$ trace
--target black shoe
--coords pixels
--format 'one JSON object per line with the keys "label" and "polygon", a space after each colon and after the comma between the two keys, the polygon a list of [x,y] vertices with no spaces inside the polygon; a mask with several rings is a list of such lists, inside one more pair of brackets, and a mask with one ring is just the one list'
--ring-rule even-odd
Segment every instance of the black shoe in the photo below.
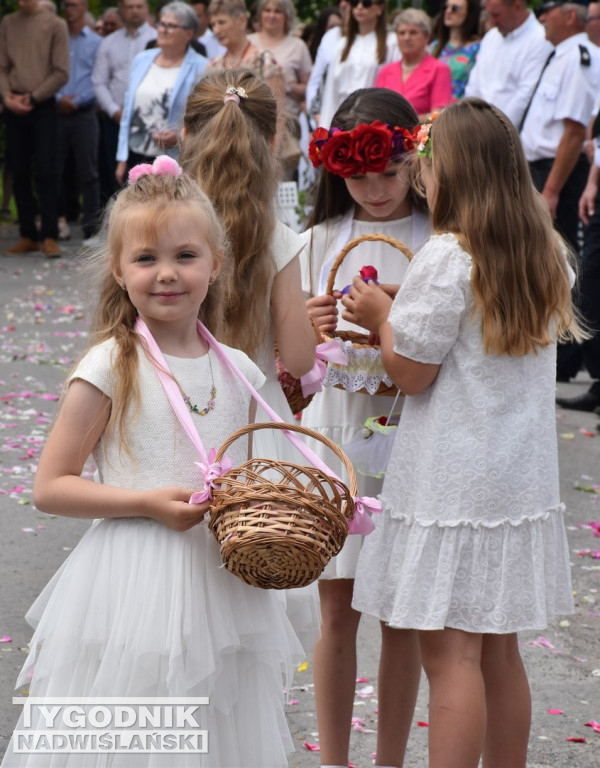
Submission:
{"label": "black shoe", "polygon": [[593,412],[600,407],[600,396],[596,395],[589,391],[581,395],[573,398],[556,398],[556,404],[563,409],[576,410],[588,412]]}
{"label": "black shoe", "polygon": [[[600,416],[600,406],[596,406],[598,407],[594,408],[594,411],[593,411],[595,414]],[[599,426],[600,428],[600,425]]]}

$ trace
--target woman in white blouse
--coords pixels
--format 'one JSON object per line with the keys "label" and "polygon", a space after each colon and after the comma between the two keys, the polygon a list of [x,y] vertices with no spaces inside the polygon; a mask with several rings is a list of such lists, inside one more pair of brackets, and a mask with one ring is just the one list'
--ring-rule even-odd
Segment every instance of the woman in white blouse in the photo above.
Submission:
{"label": "woman in white blouse", "polygon": [[381,66],[392,61],[399,56],[394,34],[387,31],[387,15],[385,2],[381,0],[351,0],[351,12],[346,33],[339,42],[328,68],[325,83],[319,125],[329,127],[333,116],[344,99],[357,89],[373,86],[377,75]]}

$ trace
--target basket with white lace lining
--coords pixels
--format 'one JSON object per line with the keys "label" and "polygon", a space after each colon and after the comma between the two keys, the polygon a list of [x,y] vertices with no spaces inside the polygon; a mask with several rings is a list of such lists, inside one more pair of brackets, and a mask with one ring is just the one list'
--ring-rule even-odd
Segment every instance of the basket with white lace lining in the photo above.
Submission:
{"label": "basket with white lace lining", "polygon": [[[323,332],[322,336],[326,341],[337,339],[342,342],[342,348],[347,357],[347,364],[328,363],[326,376],[322,386],[332,386],[351,392],[396,396],[398,389],[384,369],[379,345],[369,343],[369,334],[350,330],[337,330],[332,333]],[[412,252],[400,241],[383,234],[374,233],[363,235],[352,240],[341,250],[330,270],[326,291],[331,296],[334,290],[334,282],[339,268],[347,254],[360,243],[367,241],[380,241],[386,243],[400,251],[410,261],[413,257]]]}

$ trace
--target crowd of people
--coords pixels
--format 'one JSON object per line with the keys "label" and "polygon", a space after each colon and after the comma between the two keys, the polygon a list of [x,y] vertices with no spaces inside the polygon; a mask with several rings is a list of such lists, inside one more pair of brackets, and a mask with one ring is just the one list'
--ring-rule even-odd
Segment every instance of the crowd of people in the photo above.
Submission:
{"label": "crowd of people", "polygon": [[[215,698],[204,719],[215,747],[197,764],[213,768],[285,767],[289,744],[279,678],[314,639],[314,679],[322,768],[347,767],[357,662],[356,635],[363,612],[382,622],[376,766],[402,768],[422,667],[430,684],[430,768],[476,768],[482,755],[486,765],[525,768],[532,702],[516,636],[572,611],[568,549],[559,494],[554,400],[555,380],[570,381],[585,365],[593,383],[584,395],[556,400],[560,407],[600,412],[599,192],[600,160],[600,2],[543,0],[533,12],[520,0],[449,0],[442,8],[389,10],[382,0],[342,0],[301,30],[291,0],[260,0],[250,14],[243,0],[166,3],[153,21],[145,0],[121,0],[95,23],[84,0],[65,0],[63,21],[40,0],[18,0],[20,8],[0,25],[0,83],[7,142],[5,177],[12,180],[22,238],[6,254],[60,256],[59,225],[66,238],[71,207],[81,206],[84,241],[93,254],[100,289],[89,348],[68,379],[59,414],[40,461],[33,500],[44,511],[96,520],[31,613],[37,631],[22,676],[34,696],[199,695]],[[371,535],[351,535],[315,585],[280,596],[247,587],[218,567],[218,546],[201,523],[208,509],[210,464],[201,503],[189,504],[199,482],[187,423],[212,448],[253,418],[246,378],[288,422],[293,418],[277,381],[274,349],[295,378],[316,371],[315,334],[360,326],[377,342],[387,377],[406,395],[397,404],[400,420],[389,458],[358,478],[359,499],[379,497],[384,508]],[[345,448],[365,438],[365,421],[388,412],[390,399],[363,391],[371,372],[358,371],[359,386],[325,387],[302,413],[303,424]],[[308,155],[316,174],[305,233],[296,233],[278,219],[277,190],[281,180],[298,180],[304,133],[312,134]],[[278,462],[298,458],[286,440],[255,436],[251,450]],[[334,292],[325,289],[336,254],[361,239],[339,268]],[[416,254],[413,259],[367,238],[375,232],[401,242]],[[90,454],[99,466],[98,483],[79,476]],[[9,747],[4,768],[30,765]],[[341,476],[344,471],[317,445],[314,450]],[[176,395],[162,390],[162,374],[176,383]],[[367,263],[381,282],[356,276]],[[245,378],[230,375],[231,357]],[[87,620],[101,609],[104,622]]]}

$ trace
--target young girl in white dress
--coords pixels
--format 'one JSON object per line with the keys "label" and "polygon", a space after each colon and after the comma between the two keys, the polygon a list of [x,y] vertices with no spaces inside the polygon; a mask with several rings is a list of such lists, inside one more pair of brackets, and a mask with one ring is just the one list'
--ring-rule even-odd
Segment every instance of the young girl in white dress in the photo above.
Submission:
{"label": "young girl in white dress", "polygon": [[[209,704],[198,708],[194,718],[208,734],[208,754],[47,754],[33,757],[14,753],[12,742],[2,766],[155,768],[287,766],[286,752],[294,750],[285,720],[282,671],[304,656],[275,593],[248,586],[222,567],[218,545],[203,520],[210,503],[188,504],[191,494],[207,486],[197,451],[176,416],[157,375],[156,359],[139,330],[140,318],[146,324],[164,358],[159,367],[167,366],[192,414],[192,418],[207,452],[249,421],[250,394],[197,329],[198,317],[213,331],[218,330],[222,313],[220,284],[228,269],[224,232],[205,193],[170,158],[161,157],[151,166],[137,166],[108,214],[105,245],[99,259],[100,291],[88,351],[68,379],[59,413],[41,457],[33,489],[36,506],[47,513],[94,519],[92,526],[32,607],[27,619],[37,627],[18,687],[30,680],[30,697],[97,697],[99,704],[108,697],[209,698]],[[243,352],[224,348],[253,385],[260,386],[265,378]],[[237,440],[228,451],[235,465],[247,460],[247,440]],[[98,483],[80,476],[90,454],[98,466]]]}
{"label": "young girl in white dress", "polygon": [[[322,331],[355,328],[339,318],[336,306],[340,294],[326,295],[327,278],[336,256],[349,241],[364,234],[382,233],[399,240],[415,252],[429,236],[430,226],[423,201],[417,200],[411,189],[407,160],[412,143],[408,135],[419,122],[416,113],[406,99],[391,90],[370,88],[356,91],[343,102],[332,120],[331,131],[321,128],[314,133],[311,151],[314,164],[322,164],[313,213],[305,237],[308,245],[302,253],[303,286],[311,315]],[[316,647],[314,658],[315,692],[321,751],[322,766],[347,766],[357,666],[356,643],[360,614],[351,608],[355,569],[363,537],[349,536],[340,554],[330,562],[319,582],[322,619],[322,637]],[[414,635],[391,632],[382,624],[382,659],[389,655],[402,659],[406,667],[394,679],[380,677],[378,695],[379,703],[377,765],[401,765],[421,672]],[[325,387],[303,413],[303,425],[319,431],[343,447],[363,437],[364,423],[370,417],[388,414],[394,398]],[[380,242],[363,242],[348,253],[336,276],[336,289],[348,285],[363,265],[375,266],[381,282],[398,286],[409,263],[401,252]],[[383,158],[365,156],[366,167],[358,168],[349,162],[336,164],[328,145],[334,128],[349,132],[349,139],[357,141],[366,129],[375,140],[392,141]],[[381,479],[357,475],[361,495],[376,497],[381,489]],[[322,449],[315,443],[310,446],[319,453]],[[341,473],[341,464],[329,466]],[[378,127],[377,120],[386,124]]]}
{"label": "young girl in white dress", "polygon": [[525,768],[531,705],[527,676],[520,657],[517,631],[543,629],[555,615],[572,612],[569,554],[559,493],[554,396],[557,339],[580,336],[571,303],[571,274],[564,245],[554,231],[547,206],[533,187],[517,134],[510,120],[495,107],[474,98],[448,107],[420,131],[419,164],[436,233],[412,261],[394,303],[376,286],[356,281],[344,303],[343,317],[380,334],[386,370],[407,395],[381,496],[384,510],[360,554],[352,606],[375,616],[400,632],[418,630],[423,665],[429,681],[429,763],[432,768],[476,768],[482,755],[484,765]]}

